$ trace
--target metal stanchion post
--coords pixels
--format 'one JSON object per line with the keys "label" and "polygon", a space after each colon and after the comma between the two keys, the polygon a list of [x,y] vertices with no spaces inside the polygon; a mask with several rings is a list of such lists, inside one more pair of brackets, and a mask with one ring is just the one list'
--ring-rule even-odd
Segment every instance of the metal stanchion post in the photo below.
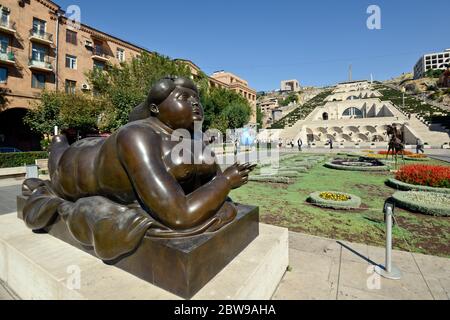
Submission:
{"label": "metal stanchion post", "polygon": [[396,267],[392,263],[392,231],[394,208],[394,204],[387,201],[384,208],[386,228],[386,247],[385,266],[378,266],[374,269],[377,273],[385,278],[393,280],[397,280],[401,279],[401,271]]}

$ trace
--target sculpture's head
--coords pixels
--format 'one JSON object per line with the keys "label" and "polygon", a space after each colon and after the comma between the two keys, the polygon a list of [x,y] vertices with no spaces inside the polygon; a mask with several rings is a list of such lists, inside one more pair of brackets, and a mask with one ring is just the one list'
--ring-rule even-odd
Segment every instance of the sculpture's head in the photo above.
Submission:
{"label": "sculpture's head", "polygon": [[194,82],[190,79],[179,77],[167,77],[160,80],[152,86],[147,99],[145,103],[137,107],[130,115],[130,121],[134,121],[146,118],[150,116],[156,117],[162,122],[173,129],[184,129],[193,130],[195,121],[202,122],[204,115],[203,109],[199,97],[198,90]]}

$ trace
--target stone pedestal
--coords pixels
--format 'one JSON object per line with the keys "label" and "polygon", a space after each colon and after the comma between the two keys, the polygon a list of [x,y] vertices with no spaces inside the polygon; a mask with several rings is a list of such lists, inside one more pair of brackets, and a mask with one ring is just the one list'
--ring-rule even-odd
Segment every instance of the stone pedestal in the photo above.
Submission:
{"label": "stone pedestal", "polygon": [[[0,216],[0,278],[22,299],[179,299],[182,298],[116,267],[107,265],[95,257],[47,234],[33,234],[15,214]],[[193,296],[192,299],[270,299],[277,287],[288,265],[288,229],[259,224],[259,236],[253,241]],[[172,273],[173,278],[179,276]]]}
{"label": "stone pedestal", "polygon": [[[178,239],[157,239],[146,236],[135,252],[114,261],[108,261],[107,264],[115,266],[155,285],[184,298],[189,299],[205,285],[256,238],[259,233],[259,211],[257,207],[238,205],[238,213],[236,219],[228,225],[216,232]],[[77,248],[97,257],[92,247],[83,246],[75,240],[69,231],[64,221],[58,217],[54,223],[45,230],[51,235]],[[27,197],[19,196],[17,200],[18,208],[18,217],[23,218],[22,211]]]}

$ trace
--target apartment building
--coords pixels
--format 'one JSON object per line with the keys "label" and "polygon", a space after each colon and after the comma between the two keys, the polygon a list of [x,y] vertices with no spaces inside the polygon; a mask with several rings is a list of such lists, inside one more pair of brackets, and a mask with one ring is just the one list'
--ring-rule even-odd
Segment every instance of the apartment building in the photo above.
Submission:
{"label": "apartment building", "polygon": [[450,63],[450,48],[441,52],[426,54],[420,58],[414,67],[414,78],[417,79],[425,77],[427,72],[430,70],[446,70]]}
{"label": "apartment building", "polygon": [[95,68],[104,68],[108,64],[117,64],[131,59],[135,56],[147,50],[83,24],[74,23],[66,18],[62,9],[54,2],[46,0],[2,0],[0,7],[0,90],[1,97],[0,114],[0,147],[8,147],[13,146],[21,150],[32,150],[39,149],[39,137],[34,134],[24,125],[22,120],[27,111],[39,98],[42,90],[65,90],[72,93],[76,90],[91,91],[84,73]]}
{"label": "apartment building", "polygon": [[[250,124],[256,124],[256,92],[254,89],[250,88],[247,81],[230,72],[219,71],[214,73],[210,76],[208,76],[208,80],[210,88],[223,88],[227,89],[232,90],[242,95],[249,103],[252,109]],[[196,64],[189,60],[183,59],[177,59],[177,61],[184,63],[189,67],[193,78],[199,77],[201,70]]]}
{"label": "apartment building", "polygon": [[[84,24],[77,23],[66,18],[65,13],[60,6],[50,0],[1,0],[0,7],[0,147],[13,147],[25,151],[40,149],[40,137],[23,124],[23,118],[28,110],[38,101],[43,90],[64,90],[69,93],[76,91],[92,92],[85,75],[85,73],[95,68],[103,69],[108,65],[129,61],[143,52],[152,53],[141,47]],[[233,75],[232,79],[209,77],[210,87],[221,87],[237,91],[249,100],[253,108],[252,122],[256,122],[256,92],[248,87],[247,82]],[[189,60],[181,60],[189,64],[194,77],[199,75],[202,70]],[[232,82],[235,78],[239,82]]]}
{"label": "apartment building", "polygon": [[281,88],[280,86],[281,91],[296,92],[300,91],[301,88],[298,80],[294,79],[292,80],[285,80],[281,82]]}
{"label": "apartment building", "polygon": [[230,72],[221,71],[217,71],[212,74],[210,78],[220,82],[225,84],[227,88],[236,92],[240,94],[249,101],[252,111],[251,117],[250,124],[256,124],[256,90],[250,88],[247,81]]}

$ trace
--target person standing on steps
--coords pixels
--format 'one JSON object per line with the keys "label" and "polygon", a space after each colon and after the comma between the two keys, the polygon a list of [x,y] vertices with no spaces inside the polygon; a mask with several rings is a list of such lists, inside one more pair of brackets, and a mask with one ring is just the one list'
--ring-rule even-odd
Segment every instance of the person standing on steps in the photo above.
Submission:
{"label": "person standing on steps", "polygon": [[297,142],[299,151],[301,152],[302,151],[302,147],[303,143],[300,137],[299,140]]}

